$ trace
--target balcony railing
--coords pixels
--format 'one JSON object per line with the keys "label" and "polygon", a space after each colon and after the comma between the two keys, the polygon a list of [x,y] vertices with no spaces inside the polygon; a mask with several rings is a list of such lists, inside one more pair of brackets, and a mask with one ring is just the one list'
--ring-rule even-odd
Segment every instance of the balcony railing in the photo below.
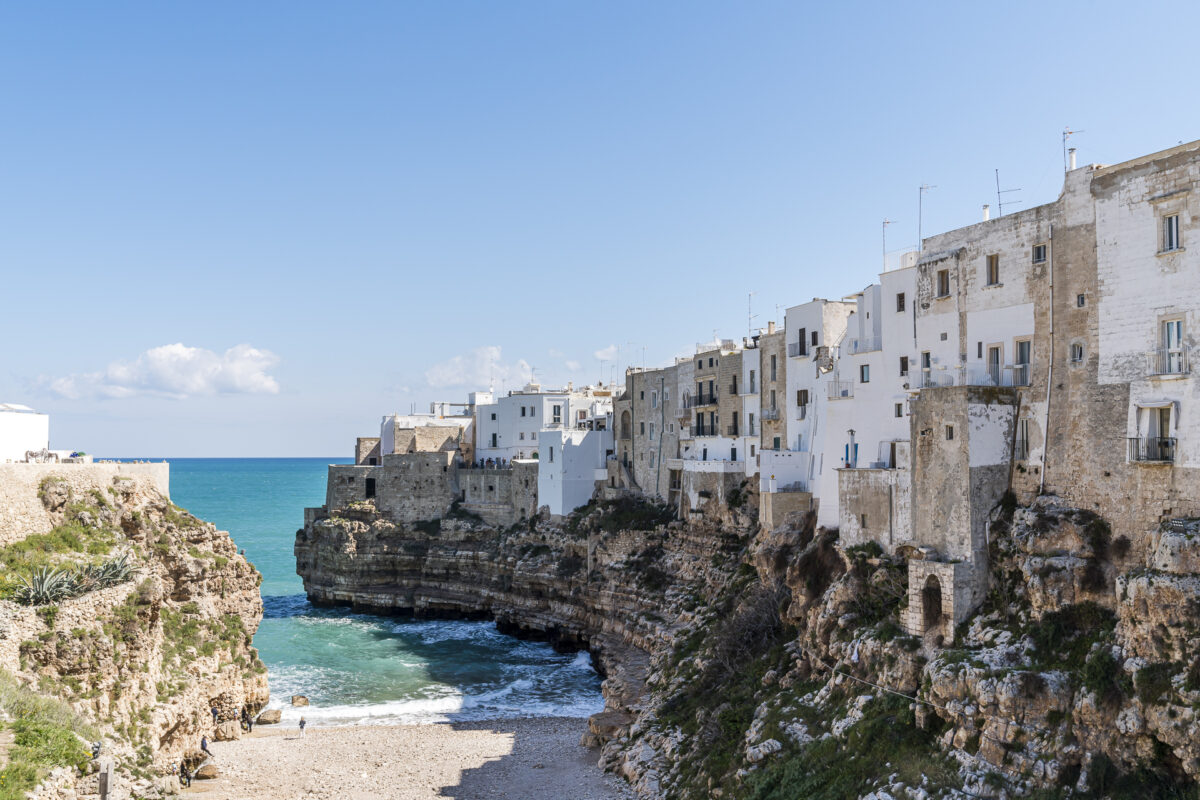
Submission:
{"label": "balcony railing", "polygon": [[776,421],[780,419],[780,413],[778,408],[767,408],[762,410],[761,414],[761,418],[766,421]]}
{"label": "balcony railing", "polygon": [[717,425],[706,425],[702,423],[695,426],[694,431],[695,437],[714,436],[719,436],[719,431]]}
{"label": "balcony railing", "polygon": [[686,399],[685,404],[686,408],[693,408],[713,405],[717,404],[717,394],[702,394],[700,395],[692,396]]}
{"label": "balcony railing", "polygon": [[788,356],[797,358],[809,356],[809,348],[806,342],[793,342],[788,344]]}
{"label": "balcony railing", "polygon": [[853,381],[831,381],[828,385],[828,396],[830,400],[840,399],[853,398],[854,394],[854,385]]}
{"label": "balcony railing", "polygon": [[806,419],[807,413],[807,405],[800,405],[795,407],[795,419],[800,420]]}
{"label": "balcony railing", "polygon": [[775,490],[776,493],[794,493],[807,492],[809,491],[807,482],[803,481],[794,481],[782,486],[777,486]]}
{"label": "balcony railing", "polygon": [[1001,366],[964,368],[960,369],[959,385],[968,386],[990,386],[1017,387],[1029,385],[1030,364],[1018,364]]}
{"label": "balcony railing", "polygon": [[1190,374],[1190,367],[1187,350],[1180,348],[1163,348],[1147,353],[1149,374],[1155,376],[1161,375]]}
{"label": "balcony railing", "polygon": [[923,368],[920,372],[918,383],[919,388],[923,388],[946,387],[955,385],[955,376],[950,371],[930,368]]}
{"label": "balcony railing", "polygon": [[736,437],[740,435],[738,425],[728,425],[727,428],[727,435],[731,437]]}
{"label": "balcony railing", "polygon": [[1128,456],[1130,461],[1145,462],[1172,463],[1175,461],[1176,439],[1168,437],[1134,437],[1128,439]]}
{"label": "balcony railing", "polygon": [[855,354],[881,350],[881,341],[880,337],[866,337],[857,339],[851,341],[850,353]]}

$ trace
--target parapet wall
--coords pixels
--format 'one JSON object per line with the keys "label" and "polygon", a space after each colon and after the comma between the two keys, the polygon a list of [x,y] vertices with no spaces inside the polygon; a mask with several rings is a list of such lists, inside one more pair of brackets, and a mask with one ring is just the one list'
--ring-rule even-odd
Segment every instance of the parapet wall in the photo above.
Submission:
{"label": "parapet wall", "polygon": [[51,477],[64,481],[79,495],[94,490],[104,492],[117,480],[130,480],[169,497],[169,462],[131,463],[104,462],[87,464],[34,464],[22,463],[0,464],[0,546],[21,540],[32,534],[48,531],[54,524],[38,496],[38,491],[44,479]]}

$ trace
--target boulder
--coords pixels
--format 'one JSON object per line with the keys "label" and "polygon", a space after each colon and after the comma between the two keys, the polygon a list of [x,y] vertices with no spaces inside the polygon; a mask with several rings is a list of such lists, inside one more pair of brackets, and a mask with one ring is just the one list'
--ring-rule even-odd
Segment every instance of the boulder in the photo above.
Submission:
{"label": "boulder", "polygon": [[309,700],[306,696],[302,695],[292,695],[290,701],[292,706],[305,706],[309,705]]}
{"label": "boulder", "polygon": [[269,709],[264,711],[256,718],[256,724],[262,725],[279,724],[281,721],[282,709]]}
{"label": "boulder", "polygon": [[195,779],[206,780],[218,778],[220,773],[217,766],[213,764],[205,764],[197,769],[193,776]]}
{"label": "boulder", "polygon": [[235,720],[228,720],[218,724],[213,735],[214,741],[227,741],[239,739],[242,733],[240,722]]}

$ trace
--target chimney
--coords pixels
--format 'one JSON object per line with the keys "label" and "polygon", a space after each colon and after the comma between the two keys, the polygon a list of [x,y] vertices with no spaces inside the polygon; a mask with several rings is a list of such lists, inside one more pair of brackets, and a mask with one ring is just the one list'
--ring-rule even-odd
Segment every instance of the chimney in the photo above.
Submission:
{"label": "chimney", "polygon": [[985,203],[982,207],[982,217],[983,221],[988,221],[990,218],[990,205]]}
{"label": "chimney", "polygon": [[767,334],[775,334],[775,321],[768,321],[767,330]]}
{"label": "chimney", "polygon": [[1076,170],[1076,148],[1068,148],[1069,164],[1069,170]]}

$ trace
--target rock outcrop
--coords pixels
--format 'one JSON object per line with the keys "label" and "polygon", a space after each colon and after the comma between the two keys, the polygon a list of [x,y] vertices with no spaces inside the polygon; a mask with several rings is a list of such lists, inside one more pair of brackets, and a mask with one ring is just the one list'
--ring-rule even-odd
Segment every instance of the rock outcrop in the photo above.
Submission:
{"label": "rock outcrop", "polygon": [[[140,797],[157,796],[152,777],[166,772],[203,734],[217,740],[240,737],[238,718],[243,708],[256,713],[268,700],[266,671],[250,641],[262,617],[259,574],[237,550],[228,534],[174,506],[150,481],[72,466],[43,479],[37,492],[50,525],[0,547],[0,560],[7,567],[0,602],[0,670],[42,693],[62,699],[100,732],[104,753],[115,755],[123,779],[115,782],[127,796],[132,787]],[[73,587],[48,597],[26,598],[21,589],[41,570],[69,578]]]}

